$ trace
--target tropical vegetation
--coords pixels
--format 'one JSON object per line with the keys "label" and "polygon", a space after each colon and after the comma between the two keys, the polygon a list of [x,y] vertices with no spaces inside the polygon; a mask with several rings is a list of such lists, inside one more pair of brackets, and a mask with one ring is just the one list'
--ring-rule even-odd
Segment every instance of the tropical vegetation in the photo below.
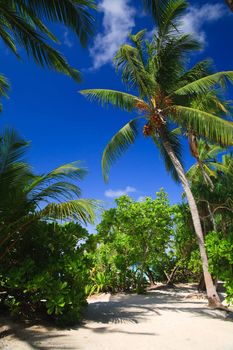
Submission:
{"label": "tropical vegetation", "polygon": [[181,16],[187,7],[187,2],[183,0],[149,2],[157,25],[155,33],[150,41],[145,38],[146,30],[142,30],[135,35],[129,35],[131,44],[124,44],[119,50],[115,57],[114,61],[117,71],[121,72],[123,82],[128,90],[132,90],[133,94],[127,92],[102,89],[84,90],[80,92],[90,100],[99,102],[103,105],[111,104],[123,110],[136,113],[137,117],[132,119],[115,134],[105,149],[102,158],[102,166],[103,174],[106,181],[110,167],[127,149],[135,140],[140,131],[141,125],[140,121],[144,122],[143,132],[145,137],[150,137],[164,159],[167,169],[177,181],[181,182],[189,205],[199,246],[207,292],[210,305],[220,306],[220,301],[208,267],[208,260],[205,247],[203,231],[196,202],[182,164],[182,155],[179,134],[187,138],[193,155],[197,160],[199,156],[197,150],[198,139],[203,139],[226,148],[232,144],[233,124],[228,119],[232,117],[227,102],[223,96],[223,86],[227,81],[233,81],[233,71],[215,73],[208,59],[197,63],[193,67],[187,68],[186,62],[191,53],[201,49],[200,43],[190,35],[184,33],[179,29]]}
{"label": "tropical vegetation", "polygon": [[[4,305],[9,305],[13,312],[23,313],[38,312],[41,308],[47,310],[49,314],[59,315],[69,313],[73,310],[79,315],[78,309],[85,300],[85,291],[84,279],[80,275],[87,273],[81,262],[83,256],[79,241],[87,238],[88,232],[79,225],[81,224],[94,223],[95,213],[98,204],[95,200],[79,198],[82,192],[76,182],[83,179],[86,174],[86,169],[80,166],[80,162],[75,162],[61,166],[44,175],[36,175],[24,158],[29,145],[14,130],[6,129],[0,137],[0,235],[1,287],[4,292],[1,301]],[[70,223],[64,224],[69,219]],[[41,300],[47,300],[44,304]]]}
{"label": "tropical vegetation", "polygon": [[[211,60],[203,60],[190,66],[190,57],[201,48],[201,44],[189,34],[181,32],[181,20],[189,4],[184,0],[144,0],[144,5],[155,21],[156,29],[152,35],[145,30],[129,35],[129,40],[120,47],[114,59],[115,68],[121,75],[124,86],[121,91],[102,89],[90,89],[80,91],[91,101],[96,101],[105,106],[109,104],[134,115],[112,138],[105,148],[102,158],[102,172],[106,182],[112,165],[134,143],[138,135],[143,134],[158,149],[169,173],[175,181],[183,186],[183,194],[181,203],[171,205],[165,189],[155,189],[155,198],[146,196],[137,200],[126,195],[119,196],[109,209],[103,210],[103,205],[99,200],[82,198],[79,183],[88,173],[79,160],[62,165],[43,174],[37,174],[26,159],[30,144],[26,141],[12,128],[3,128],[0,133],[0,311],[25,319],[52,321],[60,325],[71,325],[80,321],[87,298],[96,293],[105,292],[146,293],[147,289],[159,287],[172,288],[179,283],[196,283],[200,292],[206,292],[210,307],[224,308],[218,295],[217,282],[223,280],[228,304],[233,302],[233,143],[232,102],[226,98],[226,89],[233,80],[233,71],[215,72]],[[73,31],[84,46],[93,33],[93,12],[96,4],[91,0],[0,0],[0,37],[18,58],[22,47],[39,65],[65,74],[79,81],[80,73],[69,65],[65,59],[55,48],[58,41],[48,26],[58,23]],[[188,146],[193,158],[193,163],[188,170],[184,163],[184,146]],[[1,75],[0,80],[0,96],[7,96],[9,88],[7,80]],[[95,233],[88,233],[88,225],[97,223]]]}

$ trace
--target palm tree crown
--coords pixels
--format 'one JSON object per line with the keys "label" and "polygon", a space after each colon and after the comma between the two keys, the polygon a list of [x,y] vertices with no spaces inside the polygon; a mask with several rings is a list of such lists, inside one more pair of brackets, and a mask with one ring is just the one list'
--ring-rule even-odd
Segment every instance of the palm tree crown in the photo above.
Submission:
{"label": "palm tree crown", "polygon": [[[233,71],[212,73],[210,61],[201,61],[187,71],[185,61],[189,53],[201,47],[190,35],[176,33],[172,23],[158,26],[158,30],[151,42],[144,40],[145,30],[141,31],[135,35],[130,35],[132,45],[126,44],[121,47],[115,58],[116,69],[122,71],[122,81],[138,95],[135,95],[119,91],[100,89],[84,90],[80,92],[92,100],[96,100],[103,104],[111,104],[129,112],[134,111],[139,115],[127,123],[112,139],[104,151],[102,162],[102,168],[106,180],[110,165],[134,142],[134,140],[140,130],[140,120],[145,119],[143,131],[145,136],[150,136],[159,148],[163,156],[167,156],[161,141],[166,139],[172,144],[177,156],[181,161],[180,147],[178,133],[173,130],[175,125],[181,127],[183,134],[187,135],[190,143],[190,147],[193,151],[197,137],[207,139],[220,145],[224,146],[232,144],[233,125],[228,119],[221,117],[228,113],[227,103],[223,102],[220,89],[227,79],[233,81]],[[171,10],[170,18],[179,13],[177,8]],[[179,3],[181,8],[184,9],[184,1],[177,0],[172,3]],[[172,164],[166,158],[167,169],[172,169]]]}

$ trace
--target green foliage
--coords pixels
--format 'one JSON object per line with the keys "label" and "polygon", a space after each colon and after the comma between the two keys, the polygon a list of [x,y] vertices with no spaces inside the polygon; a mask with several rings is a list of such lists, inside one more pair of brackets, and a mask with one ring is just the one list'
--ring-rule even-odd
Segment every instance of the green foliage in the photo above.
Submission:
{"label": "green foliage", "polygon": [[21,239],[17,245],[17,249],[11,252],[7,259],[1,264],[0,273],[2,277],[1,290],[3,292],[1,299],[1,305],[7,306],[13,314],[31,318],[46,317],[46,312],[50,318],[60,324],[64,324],[77,322],[80,318],[82,309],[85,304],[85,289],[88,279],[88,271],[84,254],[85,242],[88,236],[88,232],[78,224],[71,223],[63,225],[53,224],[48,224],[44,222],[34,224],[27,232],[27,239]]}
{"label": "green foliage", "polygon": [[172,220],[173,208],[169,205],[167,195],[162,189],[157,195],[155,200],[147,196],[142,202],[137,202],[126,196],[119,197],[116,201],[116,207],[106,211],[103,214],[101,223],[97,227],[97,234],[95,238],[98,243],[95,252],[88,255],[92,260],[91,284],[90,293],[97,291],[130,291],[135,290],[139,292],[143,290],[146,280],[152,282],[152,276],[156,276],[157,280],[164,280],[165,276],[164,271],[166,264],[169,260],[168,253],[172,231]]}
{"label": "green foliage", "polygon": [[83,178],[87,171],[80,166],[80,162],[75,162],[61,166],[47,174],[41,175],[34,175],[28,163],[23,160],[28,144],[20,138],[14,130],[6,130],[0,137],[0,195],[1,199],[0,206],[0,259],[4,258],[5,254],[16,245],[20,238],[28,229],[33,223],[42,219],[47,220],[65,220],[69,219],[84,223],[93,222],[95,216],[94,211],[97,205],[97,201],[85,199],[80,199],[81,191],[75,182]]}
{"label": "green foliage", "polygon": [[138,134],[138,118],[136,118],[132,120],[116,133],[112,138],[105,149],[102,158],[102,169],[104,177],[105,182],[109,181],[108,180],[108,173],[111,165],[117,160],[119,156],[125,152],[129,147],[130,145],[134,143],[136,138]]}
{"label": "green foliage", "polygon": [[[85,289],[89,277],[89,273],[84,254],[84,244],[88,234],[78,223],[93,223],[97,201],[79,198],[81,191],[75,181],[83,179],[86,174],[86,169],[80,167],[80,162],[75,162],[58,167],[47,174],[35,175],[27,162],[23,159],[29,145],[13,130],[5,130],[0,137],[0,256],[1,266],[0,271],[1,281],[0,288],[2,292],[1,306],[5,305],[13,314],[36,318],[47,314],[56,321],[63,323],[76,322],[79,318],[86,298]],[[70,223],[63,226],[56,223],[58,221],[72,220],[76,223]]]}
{"label": "green foliage", "polygon": [[175,262],[176,266],[178,266],[178,270],[175,277],[175,282],[191,282],[198,281],[200,277],[201,271],[201,261],[198,249],[197,241],[195,236],[194,231],[191,215],[189,208],[187,204],[180,204],[175,206],[174,213],[174,232],[172,244],[172,255]]}
{"label": "green foliage", "polygon": [[232,232],[229,236],[224,236],[224,234],[215,232],[210,232],[206,238],[206,244],[209,258],[210,266],[211,271],[216,278],[220,279],[224,282],[226,289],[227,297],[227,301],[232,304],[233,300],[233,237]]}

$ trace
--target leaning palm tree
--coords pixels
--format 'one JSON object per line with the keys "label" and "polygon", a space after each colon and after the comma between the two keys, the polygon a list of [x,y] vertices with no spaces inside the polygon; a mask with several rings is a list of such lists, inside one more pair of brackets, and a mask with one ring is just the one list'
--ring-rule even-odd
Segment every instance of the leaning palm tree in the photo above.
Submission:
{"label": "leaning palm tree", "polygon": [[93,0],[58,0],[54,1],[48,0],[0,0],[0,37],[10,50],[19,58],[19,51],[17,46],[23,47],[26,51],[28,55],[33,57],[36,63],[44,67],[46,66],[50,68],[68,75],[79,81],[80,77],[79,72],[71,67],[60,53],[48,43],[51,41],[58,44],[58,41],[54,34],[50,31],[46,25],[48,23],[61,23],[71,30],[79,37],[81,44],[85,46],[88,39],[93,33],[93,18],[90,12],[95,6]]}
{"label": "leaning palm tree", "polygon": [[[191,213],[194,226],[198,241],[209,302],[210,306],[221,307],[220,301],[208,269],[208,260],[205,247],[203,233],[196,203],[188,182],[182,163],[179,137],[172,130],[175,126],[180,126],[188,137],[191,145],[196,141],[197,137],[207,139],[211,142],[224,146],[232,144],[233,127],[232,123],[222,118],[223,106],[219,93],[215,89],[216,85],[220,89],[227,79],[233,81],[233,72],[224,72],[212,73],[210,63],[206,61],[198,63],[190,69],[186,70],[186,59],[191,52],[200,48],[199,43],[190,36],[179,31],[180,18],[187,5],[185,0],[166,0],[162,1],[155,1],[156,7],[155,15],[157,26],[156,32],[151,42],[144,41],[145,31],[141,31],[135,35],[130,35],[132,45],[126,44],[121,47],[115,58],[116,69],[122,71],[122,81],[137,95],[118,91],[100,89],[80,91],[92,101],[98,101],[103,105],[111,104],[128,112],[135,111],[139,115],[127,123],[111,140],[104,151],[102,161],[102,169],[105,180],[107,180],[110,167],[115,160],[133,143],[140,130],[140,121],[144,120],[145,125],[143,131],[144,135],[150,137],[160,151],[166,162],[167,169],[171,171],[174,177],[180,181],[184,189]],[[206,111],[205,107],[212,107]],[[212,94],[206,94],[211,90]]]}
{"label": "leaning palm tree", "polygon": [[7,130],[4,131],[0,138],[0,239],[0,250],[3,255],[12,247],[16,244],[18,237],[30,227],[35,221],[44,220],[54,221],[59,220],[74,220],[83,223],[93,223],[97,202],[93,200],[79,198],[81,194],[81,190],[74,182],[83,179],[86,174],[86,170],[80,166],[80,162],[75,162],[61,166],[44,175],[38,176],[34,175],[29,165],[23,158],[29,144],[21,139],[14,130]]}

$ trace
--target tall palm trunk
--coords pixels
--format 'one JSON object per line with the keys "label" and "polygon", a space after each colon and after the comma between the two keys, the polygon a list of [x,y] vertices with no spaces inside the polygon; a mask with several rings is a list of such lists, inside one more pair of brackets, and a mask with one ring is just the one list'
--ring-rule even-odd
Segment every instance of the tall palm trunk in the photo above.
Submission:
{"label": "tall palm trunk", "polygon": [[181,182],[186,195],[187,199],[190,209],[194,227],[198,242],[202,263],[203,272],[206,286],[208,300],[209,302],[209,306],[214,307],[222,307],[221,303],[211,276],[208,269],[208,260],[204,242],[204,238],[200,219],[196,203],[193,195],[190,188],[189,183],[187,179],[183,168],[181,164],[177,158],[169,142],[165,140],[163,144],[176,170]]}

